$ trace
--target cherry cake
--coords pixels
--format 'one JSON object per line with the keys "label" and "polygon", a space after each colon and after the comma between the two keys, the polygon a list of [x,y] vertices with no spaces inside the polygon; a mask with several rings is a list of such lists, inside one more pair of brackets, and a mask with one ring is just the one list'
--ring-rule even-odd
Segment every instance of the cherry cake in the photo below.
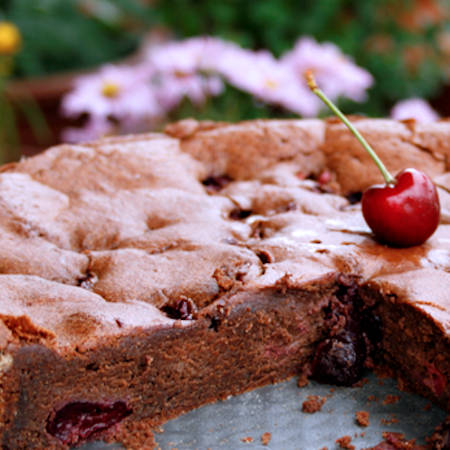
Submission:
{"label": "cherry cake", "polygon": [[259,121],[230,124],[187,120],[167,126],[165,133],[112,138],[81,145],[61,145],[31,158],[0,168],[0,444],[3,449],[64,449],[97,439],[120,442],[130,449],[153,448],[153,428],[189,409],[299,374],[337,385],[353,385],[367,368],[386,368],[406,387],[450,410],[450,122],[442,121],[427,125],[378,119],[355,119],[357,126],[393,173],[410,166],[426,172],[437,184],[441,206],[440,224],[433,236],[423,245],[399,249],[377,243],[363,219],[360,201],[362,191],[382,177],[362,148],[340,122],[315,120]]}

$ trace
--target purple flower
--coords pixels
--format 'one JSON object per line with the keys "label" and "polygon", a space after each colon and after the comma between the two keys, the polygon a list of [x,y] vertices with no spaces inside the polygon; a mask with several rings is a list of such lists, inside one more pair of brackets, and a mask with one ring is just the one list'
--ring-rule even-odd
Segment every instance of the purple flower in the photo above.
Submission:
{"label": "purple flower", "polygon": [[330,98],[335,99],[340,96],[344,96],[356,101],[363,101],[366,97],[366,90],[373,84],[373,77],[365,70],[355,65],[353,61],[347,56],[343,54],[337,46],[331,43],[318,44],[312,37],[304,37],[299,39],[292,50],[284,54],[281,59],[282,63],[290,67],[303,83],[303,77],[306,70],[312,70],[320,87]]}
{"label": "purple flower", "polygon": [[178,74],[180,76],[192,74],[199,72],[207,73],[211,72],[215,73],[220,62],[221,56],[229,47],[234,47],[235,45],[213,37],[197,37],[178,42],[168,42],[170,43],[150,47],[145,56],[145,61],[153,72]]}
{"label": "purple flower", "polygon": [[69,127],[64,129],[61,134],[61,138],[63,142],[75,143],[86,142],[105,136],[112,134],[115,130],[111,122],[105,118],[100,116],[93,116],[88,119],[86,124],[82,127],[77,128],[73,127]]}
{"label": "purple flower", "polygon": [[62,113],[69,117],[76,117],[84,113],[97,117],[113,117],[117,119],[132,116],[153,116],[161,114],[152,86],[146,81],[138,67],[123,67],[108,65],[101,68],[98,73],[81,77],[75,81],[74,90],[64,97],[62,104]]}
{"label": "purple flower", "polygon": [[201,105],[208,97],[218,95],[223,92],[224,86],[222,80],[216,75],[218,62],[222,53],[229,44],[219,39],[208,37],[190,38],[181,42],[172,42],[150,48],[143,63],[143,67],[148,67],[152,83],[157,86],[157,97],[160,104],[167,112],[177,107],[181,100],[186,97],[195,105]]}
{"label": "purple flower", "polygon": [[279,105],[305,116],[311,116],[316,115],[320,108],[320,102],[297,78],[289,66],[282,64],[270,53],[266,51],[254,52],[237,47],[228,49],[222,56],[222,62],[219,68],[220,72],[230,84],[268,103]]}
{"label": "purple flower", "polygon": [[256,52],[242,48],[236,44],[211,37],[197,37],[178,42],[171,42],[152,46],[144,54],[140,63],[132,67],[107,65],[96,74],[81,77],[75,82],[74,89],[63,99],[62,110],[66,116],[77,117],[84,113],[88,113],[88,120],[82,130],[67,129],[63,138],[72,141],[85,140],[113,132],[135,132],[149,129],[179,105],[184,98],[188,98],[194,105],[202,105],[207,98],[221,94],[224,89],[224,80],[235,87],[249,93],[259,100],[278,106],[307,117],[316,116],[323,106],[318,98],[309,91],[303,79],[304,72],[308,69],[314,70],[317,80],[325,92],[333,98],[343,95],[359,101],[364,99],[366,90],[372,83],[372,77],[364,70],[358,67],[333,44],[318,44],[313,38],[304,38],[299,40],[292,51],[286,53],[279,61],[268,51]]}
{"label": "purple flower", "polygon": [[216,76],[210,76],[206,77],[196,73],[182,75],[174,73],[169,73],[165,74],[160,74],[154,82],[157,87],[156,92],[156,96],[159,103],[164,110],[168,112],[176,108],[183,98],[189,98],[192,103],[196,105],[201,105],[208,97],[218,95],[223,91],[224,87],[222,80]]}
{"label": "purple flower", "polygon": [[420,98],[411,98],[409,99],[403,100],[396,103],[392,109],[390,114],[391,118],[399,120],[410,119],[414,119],[418,122],[423,123],[428,123],[433,122],[439,119],[439,116],[426,101]]}
{"label": "purple flower", "polygon": [[96,74],[88,75],[78,78],[75,82],[73,90],[62,99],[62,113],[68,117],[77,117],[83,114],[89,115],[87,121],[82,128],[69,128],[63,131],[62,137],[65,142],[78,142],[90,140],[116,132],[149,130],[148,124],[163,113],[156,97],[154,87],[145,79],[145,74],[140,67],[125,67],[108,65],[101,68]]}

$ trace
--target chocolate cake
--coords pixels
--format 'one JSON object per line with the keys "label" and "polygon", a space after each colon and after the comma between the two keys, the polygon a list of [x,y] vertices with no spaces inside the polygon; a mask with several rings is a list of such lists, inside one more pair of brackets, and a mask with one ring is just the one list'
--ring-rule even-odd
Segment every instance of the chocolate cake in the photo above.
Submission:
{"label": "chocolate cake", "polygon": [[121,442],[130,449],[153,448],[152,428],[190,409],[298,374],[345,386],[357,382],[365,367],[386,367],[407,387],[450,410],[450,121],[423,126],[408,122],[360,119],[356,123],[392,171],[414,165],[432,176],[439,187],[442,215],[438,231],[423,245],[410,248],[392,248],[376,243],[362,217],[359,200],[361,191],[371,183],[381,181],[376,169],[343,126],[332,120],[252,121],[233,125],[189,120],[167,126],[166,133],[110,138],[82,145],[63,145],[0,169],[0,441],[3,449],[63,449],[96,439]]}

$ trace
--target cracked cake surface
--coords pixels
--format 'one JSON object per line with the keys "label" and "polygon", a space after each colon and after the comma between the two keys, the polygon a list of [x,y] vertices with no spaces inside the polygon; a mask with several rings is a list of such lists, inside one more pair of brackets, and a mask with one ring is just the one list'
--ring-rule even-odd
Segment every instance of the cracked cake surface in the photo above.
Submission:
{"label": "cracked cake surface", "polygon": [[[436,232],[424,245],[402,249],[386,247],[375,242],[356,202],[349,197],[382,180],[346,129],[333,120],[252,121],[233,125],[189,120],[169,125],[164,134],[118,137],[75,146],[63,145],[17,163],[4,166],[0,173],[0,417],[3,448],[64,448],[94,438],[119,439],[131,448],[141,448],[152,426],[193,407],[302,372],[308,373],[317,343],[334,336],[367,310],[381,317],[385,337],[380,345],[387,364],[400,371],[404,361],[395,358],[396,347],[410,343],[419,348],[415,372],[408,381],[413,389],[449,409],[450,261],[450,121],[429,125],[360,118],[356,124],[392,170],[416,165],[436,180],[442,209],[441,222]],[[86,402],[96,403],[106,416],[115,408],[124,413],[108,427],[75,435],[70,426],[83,427],[64,408],[67,404],[80,411]],[[398,340],[390,328],[400,311],[404,321],[394,325],[407,337],[409,320],[416,320],[418,334]],[[176,385],[184,382],[195,391],[208,382],[218,385],[194,401]],[[242,381],[226,381],[237,361],[242,361]],[[322,172],[329,171],[331,181],[325,185],[317,181]],[[343,285],[351,295],[352,308],[339,292]],[[144,394],[148,387],[161,384],[161,393]],[[73,383],[74,376],[83,378],[83,388]],[[23,412],[21,420],[15,418],[17,409]],[[367,341],[367,330],[358,331]]]}

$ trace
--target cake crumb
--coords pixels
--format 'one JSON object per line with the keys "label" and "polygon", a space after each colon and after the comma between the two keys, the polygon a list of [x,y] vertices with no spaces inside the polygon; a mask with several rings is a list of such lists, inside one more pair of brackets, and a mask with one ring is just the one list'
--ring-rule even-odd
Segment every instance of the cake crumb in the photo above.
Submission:
{"label": "cake crumb", "polygon": [[372,394],[373,395],[369,395],[368,397],[368,401],[371,402],[377,401],[377,400],[376,396]]}
{"label": "cake crumb", "polygon": [[420,450],[421,447],[416,446],[416,439],[406,440],[404,434],[396,432],[382,432],[382,436],[385,441],[393,446],[397,449],[408,450]]}
{"label": "cake crumb", "polygon": [[326,401],[326,397],[321,397],[317,395],[309,395],[302,405],[302,410],[303,412],[312,414],[317,412],[320,411],[323,405]]}
{"label": "cake crumb", "polygon": [[309,381],[305,373],[301,374],[300,374],[297,381],[297,386],[300,388],[307,386],[309,383]]}
{"label": "cake crumb", "polygon": [[347,435],[337,439],[336,442],[339,446],[340,448],[348,450],[355,450],[355,446],[351,444],[352,439],[351,436]]}
{"label": "cake crumb", "polygon": [[360,437],[365,437],[366,432],[365,434],[365,432],[361,432],[360,435]]}
{"label": "cake crumb", "polygon": [[363,378],[357,382],[352,386],[356,387],[360,387],[360,388],[369,383],[369,382],[368,378]]}
{"label": "cake crumb", "polygon": [[249,443],[253,442],[253,438],[250,436],[246,436],[248,437],[241,438],[241,441],[244,443]]}
{"label": "cake crumb", "polygon": [[424,410],[426,411],[430,411],[432,406],[432,405],[430,402],[428,403],[424,406]]}
{"label": "cake crumb", "polygon": [[375,371],[377,379],[381,380],[382,379],[392,378],[393,376],[393,371],[386,367],[384,367],[380,369],[375,369]]}
{"label": "cake crumb", "polygon": [[7,353],[0,355],[0,373],[2,372],[6,372],[10,369],[13,364],[13,358],[11,354]]}
{"label": "cake crumb", "polygon": [[448,448],[448,444],[450,443],[450,414],[442,423],[437,426],[431,436],[425,438],[429,448],[437,449],[441,449]]}
{"label": "cake crumb", "polygon": [[400,396],[396,395],[389,394],[384,398],[383,403],[384,405],[393,404],[397,403],[400,399]]}
{"label": "cake crumb", "polygon": [[398,423],[399,420],[393,415],[392,418],[389,419],[383,418],[380,420],[380,423],[384,425],[389,425],[393,424]]}
{"label": "cake crumb", "polygon": [[398,379],[397,382],[397,386],[400,391],[408,392],[409,391],[408,386],[402,379]]}
{"label": "cake crumb", "polygon": [[271,440],[272,436],[270,432],[264,432],[261,437],[261,441],[263,445],[268,445]]}
{"label": "cake crumb", "polygon": [[319,450],[328,450],[328,447],[323,447]]}
{"label": "cake crumb", "polygon": [[357,424],[362,427],[366,427],[369,426],[369,412],[365,411],[357,411],[355,415]]}

